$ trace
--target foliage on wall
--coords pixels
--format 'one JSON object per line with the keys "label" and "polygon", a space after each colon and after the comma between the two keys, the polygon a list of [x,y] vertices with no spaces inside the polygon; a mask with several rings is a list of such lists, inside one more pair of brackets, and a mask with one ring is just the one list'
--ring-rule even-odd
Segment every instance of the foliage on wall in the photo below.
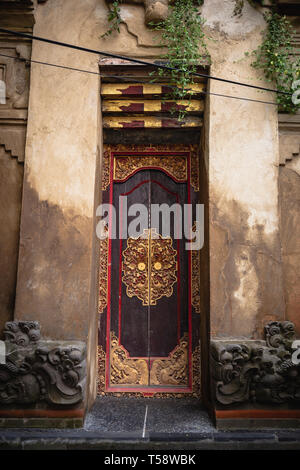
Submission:
{"label": "foliage on wall", "polygon": [[[169,7],[169,14],[166,20],[158,24],[153,25],[154,29],[161,31],[161,45],[167,51],[160,57],[173,69],[172,71],[158,70],[158,75],[161,77],[167,74],[170,78],[171,82],[177,86],[173,88],[172,98],[177,100],[190,99],[190,85],[194,83],[194,74],[197,69],[197,65],[206,64],[210,61],[205,39],[205,34],[203,30],[204,20],[199,11],[198,7],[203,4],[203,0],[174,0]],[[180,113],[179,119],[184,118],[184,111]]]}
{"label": "foliage on wall", "polygon": [[[245,4],[245,0],[234,0],[235,2],[233,13],[235,16],[239,16],[241,15]],[[251,4],[250,5],[254,6],[254,7],[258,5],[263,6],[263,0],[249,0],[247,1]]]}
{"label": "foliage on wall", "polygon": [[[204,20],[201,16],[198,7],[202,5],[205,0],[171,0],[169,6],[169,13],[166,20],[151,25],[153,29],[161,32],[160,45],[167,51],[161,57],[167,65],[173,68],[171,72],[159,68],[155,78],[153,73],[152,79],[154,80],[167,74],[170,78],[170,82],[174,83],[173,90],[171,98],[175,100],[190,99],[191,94],[189,86],[194,83],[194,73],[198,65],[209,63],[209,56],[205,40],[205,35],[203,31]],[[108,18],[110,25],[109,29],[104,33],[102,37],[108,37],[115,31],[119,32],[120,23],[122,21],[120,13],[120,0],[116,0],[109,6]],[[184,108],[179,114],[179,119],[183,118],[185,114]]]}
{"label": "foliage on wall", "polygon": [[275,12],[264,15],[268,27],[264,33],[262,44],[252,54],[254,57],[253,67],[262,70],[267,81],[274,83],[278,90],[289,93],[289,95],[277,94],[277,101],[281,112],[293,113],[300,109],[300,105],[293,104],[291,97],[291,93],[293,93],[293,84],[296,80],[300,80],[300,58],[296,56],[292,43],[293,36],[294,32],[291,23],[287,20],[285,16],[281,16]]}

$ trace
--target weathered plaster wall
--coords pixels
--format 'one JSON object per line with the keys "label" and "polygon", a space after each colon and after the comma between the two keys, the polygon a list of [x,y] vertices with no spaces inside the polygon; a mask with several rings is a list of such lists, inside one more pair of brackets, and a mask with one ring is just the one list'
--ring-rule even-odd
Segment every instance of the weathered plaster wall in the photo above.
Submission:
{"label": "weathered plaster wall", "polygon": [[[90,358],[95,357],[95,332],[93,328],[96,312],[96,245],[94,235],[94,212],[98,193],[95,184],[100,158],[97,152],[100,142],[99,76],[33,64],[32,68],[21,235],[21,243],[15,318],[40,320],[44,337],[60,339],[90,339]],[[278,228],[278,143],[276,107],[209,96],[209,124],[206,130],[206,171],[208,176],[210,212],[210,309],[212,334],[216,336],[235,336],[260,337],[263,324],[272,319],[282,318],[284,311]],[[145,28],[144,6],[122,5],[121,33],[104,40],[99,37],[107,30],[106,7],[104,0],[87,0],[75,3],[71,0],[49,0],[44,4],[37,5],[34,34],[97,49],[122,53],[129,56],[156,57],[160,52],[149,29]],[[264,25],[261,15],[246,3],[244,14],[241,18],[232,18],[234,2],[230,0],[206,0],[202,11],[207,20],[206,32],[217,42],[208,41],[212,59],[211,74],[227,78],[261,84],[259,77],[244,58],[244,52],[253,50],[260,41],[260,32]],[[76,51],[36,42],[33,46],[33,59],[94,71],[98,71],[98,57]],[[209,91],[270,100],[272,96],[211,80]],[[93,365],[90,382],[93,395],[92,376],[96,371]]]}
{"label": "weathered plaster wall", "polygon": [[300,308],[300,275],[299,271],[300,261],[300,159],[299,155],[280,169],[279,185],[280,205],[280,209],[282,256],[284,280],[284,287],[286,307],[286,317],[295,324],[297,334],[300,335],[300,320],[299,316]]}
{"label": "weathered plaster wall", "polygon": [[[209,155],[210,229],[210,256],[211,330],[213,336],[243,336],[253,338],[261,337],[263,327],[269,320],[283,317],[284,313],[278,218],[278,140],[276,107],[210,95]],[[264,85],[256,71],[250,65],[250,60],[246,60],[244,54],[255,49],[261,40],[260,32],[264,27],[263,17],[246,2],[242,17],[232,18],[233,1],[210,0],[204,3],[203,16],[207,18],[206,29],[215,41],[209,41],[209,48],[212,58],[211,74],[238,81]],[[210,92],[273,101],[273,95],[212,80],[210,84]]]}

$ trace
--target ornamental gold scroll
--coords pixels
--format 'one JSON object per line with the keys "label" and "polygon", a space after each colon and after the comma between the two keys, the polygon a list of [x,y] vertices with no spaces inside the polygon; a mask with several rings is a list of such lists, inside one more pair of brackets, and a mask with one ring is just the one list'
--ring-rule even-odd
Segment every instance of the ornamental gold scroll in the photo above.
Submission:
{"label": "ornamental gold scroll", "polygon": [[143,234],[136,238],[128,238],[127,242],[127,246],[123,253],[122,271],[123,273],[122,280],[126,286],[127,295],[131,298],[135,296],[141,300],[144,306],[152,305],[156,305],[158,300],[163,297],[171,297],[173,293],[173,286],[177,281],[177,260],[176,262],[177,252],[173,247],[172,237],[163,237],[157,233],[155,228],[144,229]]}

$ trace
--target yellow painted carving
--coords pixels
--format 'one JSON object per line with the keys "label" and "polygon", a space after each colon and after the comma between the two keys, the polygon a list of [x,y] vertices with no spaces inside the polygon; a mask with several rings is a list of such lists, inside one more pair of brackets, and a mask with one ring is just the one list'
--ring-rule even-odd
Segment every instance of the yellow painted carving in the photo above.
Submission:
{"label": "yellow painted carving", "polygon": [[[135,104],[139,104],[143,105],[143,112],[162,112],[162,101],[160,100],[138,100],[134,99],[130,100],[114,99],[116,100],[108,99],[104,99],[102,103],[102,111],[107,113],[111,113],[132,112],[125,109]],[[178,105],[185,106],[187,112],[199,112],[203,111],[204,107],[204,102],[200,100],[180,100],[175,103]],[[167,105],[170,103],[171,105],[175,102],[166,100],[163,103]]]}
{"label": "yellow painted carving", "polygon": [[152,362],[150,373],[150,385],[178,385],[176,386],[188,385],[188,336],[186,333],[180,341],[180,344],[171,352],[168,358],[156,359]]}
{"label": "yellow painted carving", "polygon": [[173,293],[173,286],[177,281],[177,263],[176,259],[177,253],[172,244],[172,239],[169,237],[163,237],[153,229],[145,229],[142,235],[136,238],[129,238],[127,241],[127,246],[123,253],[122,271],[123,273],[122,280],[126,286],[126,291],[129,298],[136,297],[141,300],[144,306],[155,305],[160,298],[165,297],[171,297]]}
{"label": "yellow painted carving", "polygon": [[148,385],[148,363],[146,359],[134,358],[130,358],[128,353],[124,347],[120,345],[117,336],[111,331],[110,352],[110,383],[113,385]]}
{"label": "yellow painted carving", "polygon": [[[164,122],[164,128],[167,120],[174,122],[177,119],[173,117],[164,118],[153,116],[149,116],[142,114],[141,115],[123,116],[103,116],[103,128],[122,128],[129,124],[136,126],[135,122],[141,122],[144,124],[139,127],[147,128],[163,128],[163,120]],[[197,117],[191,116],[186,116],[183,121],[178,121],[178,127],[186,128],[189,127],[201,127],[203,124],[203,119]]]}
{"label": "yellow painted carving", "polygon": [[180,155],[161,155],[132,155],[116,156],[114,159],[114,180],[123,181],[136,171],[145,167],[150,168],[160,168],[166,171],[178,181],[184,183],[187,179],[187,160],[186,156]]}
{"label": "yellow painted carving", "polygon": [[[128,97],[128,94],[126,94],[126,90],[130,87],[139,87],[142,91],[141,96],[158,95],[162,95],[162,87],[167,85],[170,83],[160,84],[154,84],[132,83],[121,83],[117,84],[103,83],[101,89],[101,95],[104,97],[121,96]],[[190,90],[191,94],[199,94],[205,90],[205,83],[195,83],[185,86]]]}

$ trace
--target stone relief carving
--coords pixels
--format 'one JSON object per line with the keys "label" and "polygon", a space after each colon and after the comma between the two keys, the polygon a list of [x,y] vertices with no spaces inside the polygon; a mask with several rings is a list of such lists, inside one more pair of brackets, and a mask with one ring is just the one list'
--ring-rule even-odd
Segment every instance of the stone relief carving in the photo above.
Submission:
{"label": "stone relief carving", "polygon": [[62,341],[44,341],[40,339],[40,327],[38,322],[19,322],[15,321],[6,323],[4,333],[6,348],[6,364],[0,364],[0,406],[15,404],[23,405],[28,404],[34,405],[41,402],[45,402],[51,405],[74,405],[83,400],[85,388],[86,368],[85,360],[86,350],[84,342],[76,341],[72,342]]}
{"label": "stone relief carving", "polygon": [[[169,0],[120,0],[120,3],[137,4],[144,4],[145,8],[145,21],[147,25],[152,22],[159,22],[165,20],[168,14],[168,8]],[[115,0],[106,0],[109,5],[111,3]]]}
{"label": "stone relief carving", "polygon": [[18,158],[18,161],[24,161],[26,132],[27,118],[27,113],[29,94],[30,66],[29,60],[31,53],[31,45],[26,43],[15,44],[11,38],[3,36],[0,42],[0,79],[5,84],[6,92],[5,102],[0,105],[0,145],[4,146],[6,151],[11,153],[11,156]]}
{"label": "stone relief carving", "polygon": [[294,324],[288,321],[279,322],[275,321],[267,324],[265,328],[265,341],[247,340],[240,342],[216,340],[211,343],[212,376],[216,401],[223,405],[250,402],[254,403],[281,404],[300,401],[300,365],[295,365],[292,361],[292,344],[295,338]]}

